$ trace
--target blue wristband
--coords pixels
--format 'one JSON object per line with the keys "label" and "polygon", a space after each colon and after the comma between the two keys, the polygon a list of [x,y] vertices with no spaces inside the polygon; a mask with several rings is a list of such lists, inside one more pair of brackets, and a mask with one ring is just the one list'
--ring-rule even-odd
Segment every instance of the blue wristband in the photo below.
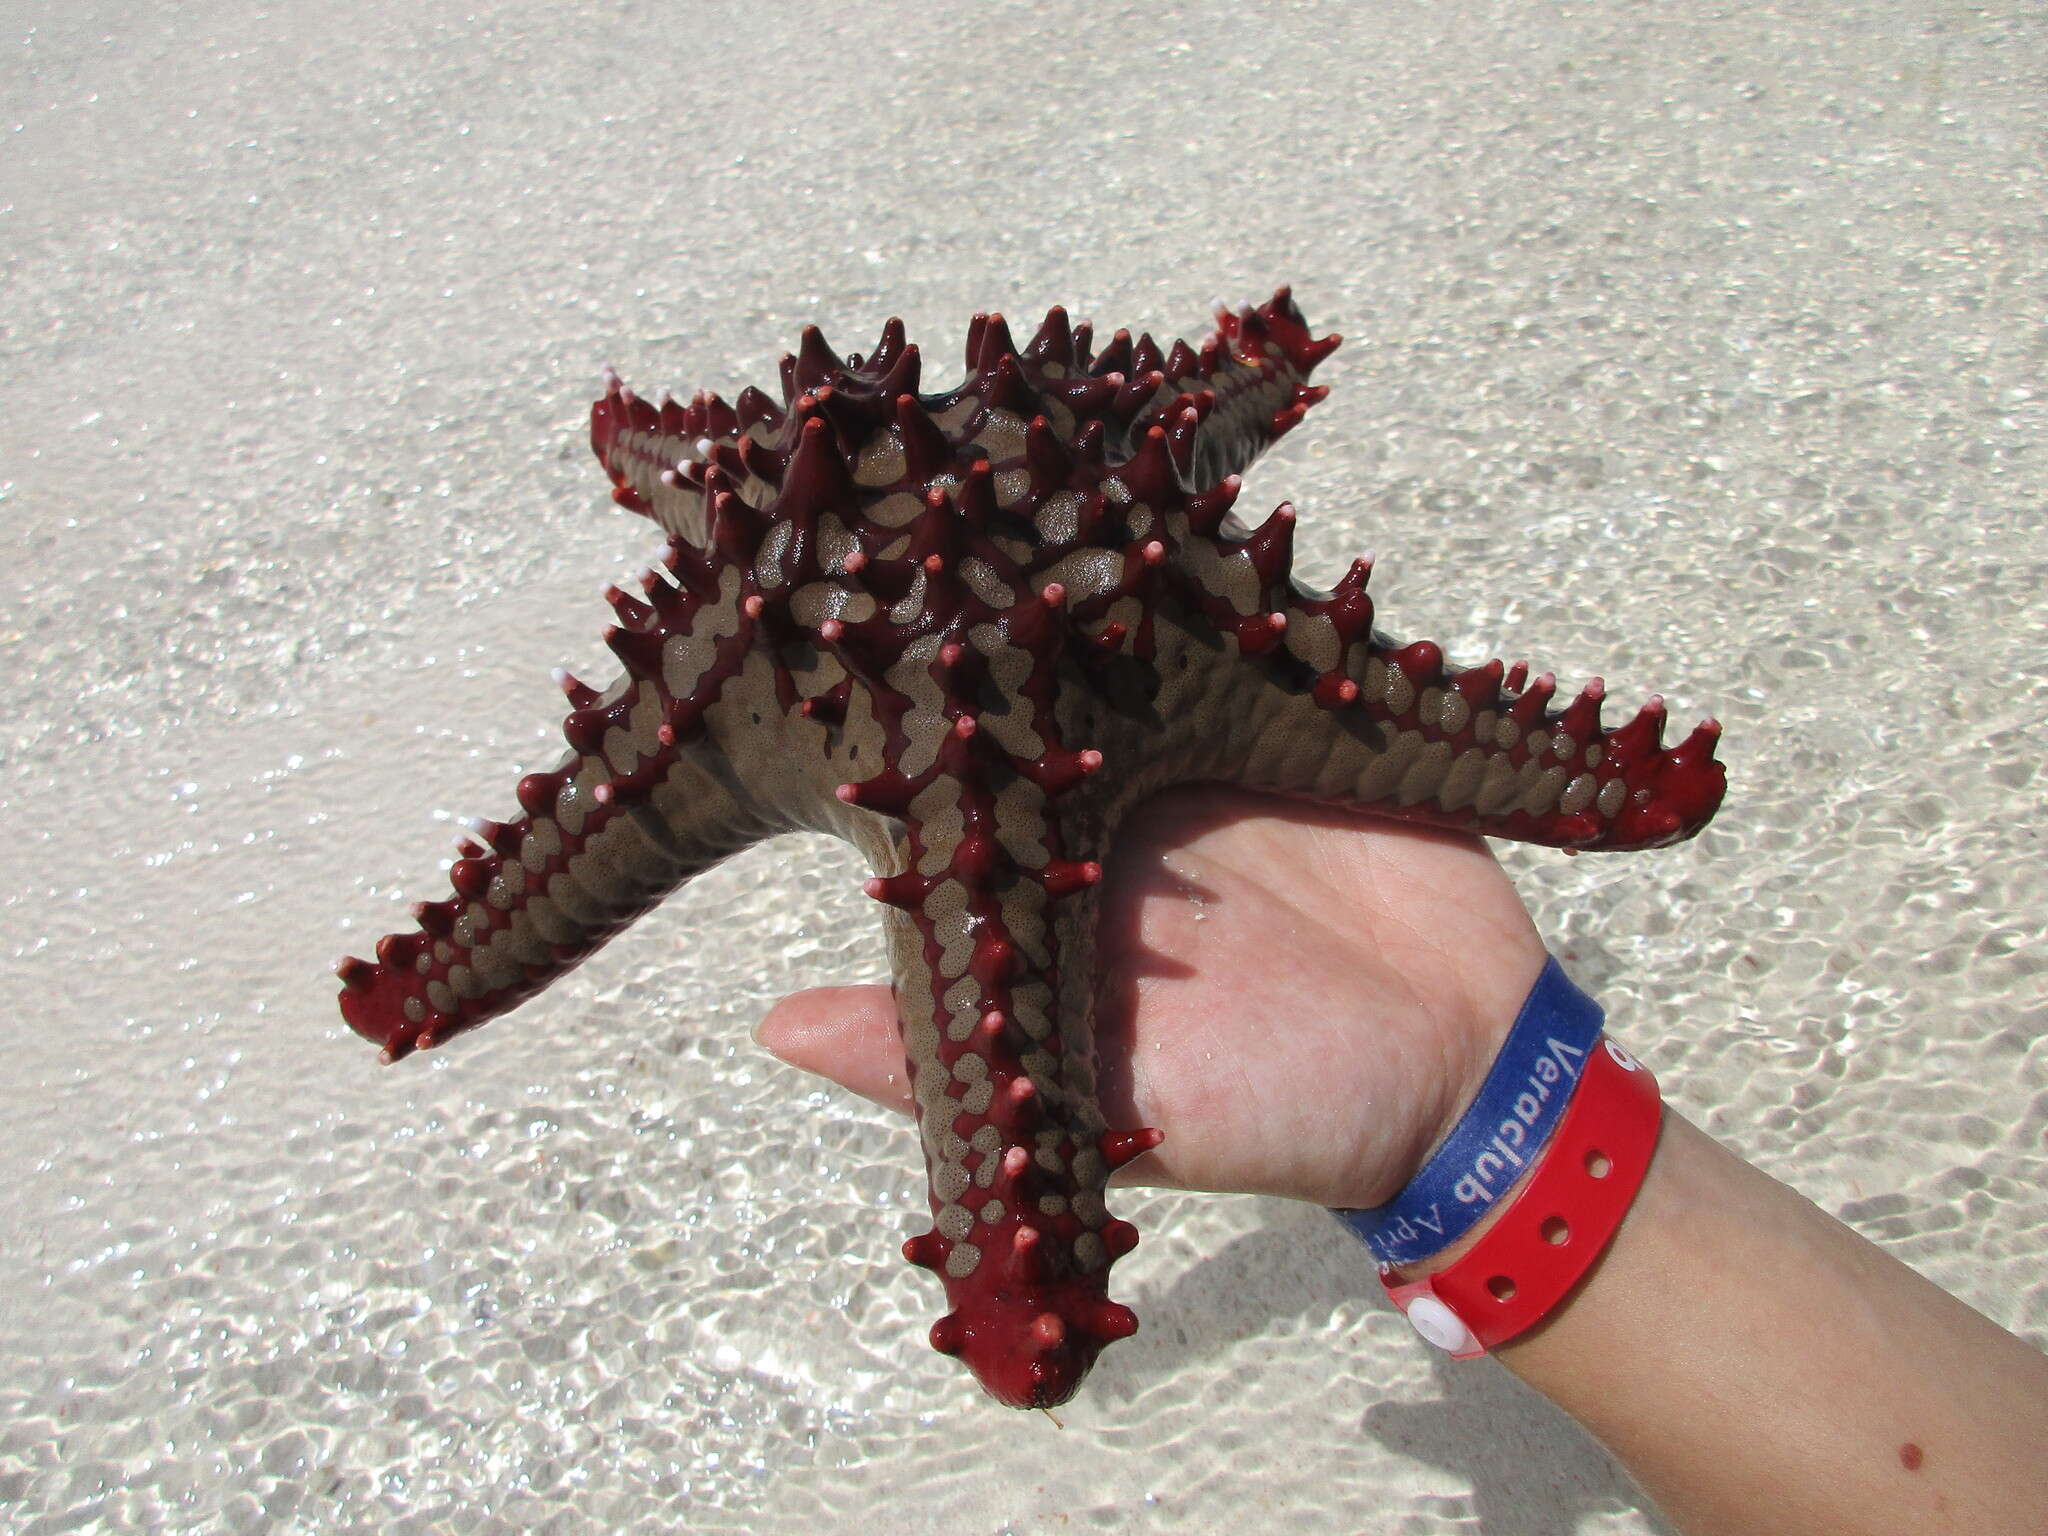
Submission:
{"label": "blue wristband", "polygon": [[1525,1001],[1476,1098],[1446,1140],[1394,1199],[1381,1207],[1334,1212],[1365,1243],[1383,1265],[1403,1265],[1435,1253],[1464,1235],[1517,1181],[1527,1165],[1537,1159],[1571,1099],[1585,1061],[1601,1035],[1604,1015],[1598,1005],[1571,982],[1553,957],[1549,959]]}

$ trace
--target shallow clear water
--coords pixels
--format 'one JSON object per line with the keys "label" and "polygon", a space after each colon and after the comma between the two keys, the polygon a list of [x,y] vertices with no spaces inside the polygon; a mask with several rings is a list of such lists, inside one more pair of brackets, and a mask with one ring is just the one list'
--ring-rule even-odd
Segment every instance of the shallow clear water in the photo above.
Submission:
{"label": "shallow clear water", "polygon": [[882,974],[874,923],[845,849],[791,840],[715,871],[513,1020],[389,1073],[338,1023],[327,965],[437,890],[454,817],[507,810],[514,776],[554,751],[553,663],[604,672],[597,587],[644,557],[644,524],[610,508],[582,435],[598,364],[682,389],[764,380],[804,320],[861,347],[890,312],[948,360],[977,307],[1200,333],[1211,296],[1255,300],[1288,279],[1314,322],[1353,338],[1322,375],[1337,391],[1247,486],[1254,504],[1295,499],[1311,579],[1374,547],[1387,623],[1471,661],[1504,650],[1725,721],[1732,795],[1715,827],[1683,849],[1615,861],[1512,855],[1545,927],[1684,1111],[2009,1328],[2048,1341],[2048,879],[2042,854],[2048,675],[2044,17],[2032,6],[1801,5],[1708,20],[1635,5],[1291,8],[1260,21],[1081,6],[562,6],[262,8],[219,0],[160,19],[123,5],[15,6],[0,42],[0,672],[7,684],[0,910],[0,1525],[12,1530],[717,1531],[1133,1531],[1642,1532],[1662,1529],[1599,1449],[1495,1367],[1439,1363],[1380,1301],[1362,1256],[1318,1212],[1275,1202],[1126,1191],[1114,1203],[1149,1235],[1117,1276],[1147,1327],[1108,1355],[1059,1427],[990,1406],[921,1340],[936,1294],[894,1251],[924,1205],[911,1133],[763,1057],[746,1028],[785,989]]}

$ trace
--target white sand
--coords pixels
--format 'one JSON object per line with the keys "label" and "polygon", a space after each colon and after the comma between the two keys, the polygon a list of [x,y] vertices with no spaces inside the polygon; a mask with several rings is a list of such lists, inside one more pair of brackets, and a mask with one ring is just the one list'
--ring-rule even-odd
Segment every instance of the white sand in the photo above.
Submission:
{"label": "white sand", "polygon": [[1353,337],[1323,375],[1338,391],[1248,486],[1253,505],[1294,498],[1310,577],[1376,547],[1386,623],[1472,662],[1502,650],[1725,720],[1731,799],[1706,837],[1658,856],[1514,860],[1548,930],[1684,1110],[2008,1327],[2048,1339],[2048,1092],[2042,758],[2048,754],[2043,13],[2032,5],[1818,4],[1694,21],[1673,5],[1330,5],[1166,18],[1167,6],[803,6],[243,4],[14,6],[0,47],[0,656],[7,688],[0,951],[0,1525],[15,1531],[281,1531],[1640,1532],[1660,1529],[1601,1451],[1491,1365],[1441,1365],[1376,1298],[1365,1259],[1316,1211],[1270,1202],[1124,1192],[1147,1242],[1117,1274],[1146,1331],[1111,1351],[1060,1429],[992,1406],[921,1341],[937,1289],[895,1257],[924,1200],[910,1133],[763,1058],[745,1030],[788,987],[881,974],[877,930],[843,849],[791,841],[717,871],[516,1018],[389,1073],[338,1023],[326,966],[438,892],[454,816],[508,812],[515,773],[553,754],[556,661],[604,675],[596,587],[644,558],[646,526],[610,507],[582,436],[599,364],[683,389],[764,381],[804,320],[854,348],[900,312],[945,379],[976,307],[1199,333],[1211,296],[1257,299],[1288,279],[1315,322]]}

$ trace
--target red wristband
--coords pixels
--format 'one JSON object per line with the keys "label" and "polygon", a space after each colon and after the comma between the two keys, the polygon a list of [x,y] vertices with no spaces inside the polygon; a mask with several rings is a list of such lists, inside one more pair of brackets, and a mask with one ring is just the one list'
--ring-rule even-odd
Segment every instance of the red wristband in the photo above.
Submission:
{"label": "red wristband", "polygon": [[1572,1100],[1542,1156],[1522,1188],[1472,1249],[1441,1271],[1410,1283],[1395,1283],[1387,1266],[1380,1275],[1390,1297],[1425,1338],[1458,1359],[1478,1356],[1534,1326],[1566,1297],[1604,1250],[1628,1210],[1647,1171],[1661,1120],[1661,1102],[1653,1075],[1640,1061],[1603,1036],[1600,1048],[1590,1052]]}

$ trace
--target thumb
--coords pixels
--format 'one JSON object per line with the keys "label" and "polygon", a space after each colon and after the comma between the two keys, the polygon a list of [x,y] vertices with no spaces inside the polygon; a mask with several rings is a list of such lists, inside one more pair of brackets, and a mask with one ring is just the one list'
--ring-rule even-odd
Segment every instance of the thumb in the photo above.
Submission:
{"label": "thumb", "polygon": [[825,1077],[885,1107],[910,1114],[913,1104],[893,993],[887,986],[822,987],[789,995],[775,1004],[753,1031],[756,1041],[785,1063]]}

